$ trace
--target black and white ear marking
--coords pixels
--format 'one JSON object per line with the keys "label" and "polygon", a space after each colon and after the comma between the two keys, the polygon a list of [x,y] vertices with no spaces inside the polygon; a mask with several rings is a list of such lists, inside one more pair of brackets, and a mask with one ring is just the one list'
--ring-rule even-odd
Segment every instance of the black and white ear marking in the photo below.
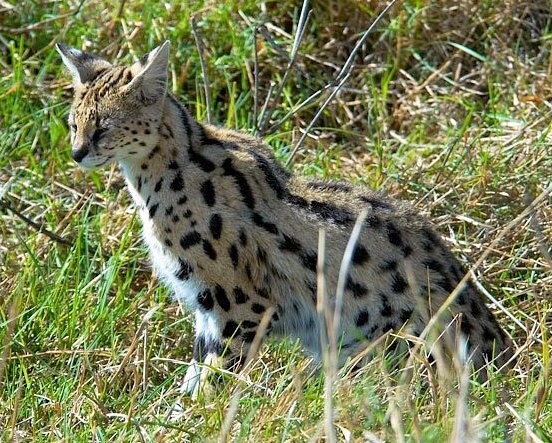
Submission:
{"label": "black and white ear marking", "polygon": [[99,57],[93,55],[65,45],[58,43],[55,46],[57,51],[61,56],[63,62],[68,69],[73,79],[75,86],[81,85],[91,80],[101,71],[111,67],[111,64],[105,60]]}
{"label": "black and white ear marking", "polygon": [[161,45],[154,49],[131,67],[134,77],[130,83],[123,88],[127,91],[136,94],[144,104],[150,104],[155,102],[165,94],[167,88],[168,74],[168,66],[170,42],[166,41]]}

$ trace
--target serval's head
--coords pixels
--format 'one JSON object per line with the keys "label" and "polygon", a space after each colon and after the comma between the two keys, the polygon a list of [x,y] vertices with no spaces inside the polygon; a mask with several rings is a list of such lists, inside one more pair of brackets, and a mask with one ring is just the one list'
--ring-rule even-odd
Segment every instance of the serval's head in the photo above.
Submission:
{"label": "serval's head", "polygon": [[68,118],[71,134],[72,156],[84,169],[93,169],[114,162],[143,158],[157,145],[159,136],[158,130],[162,116],[162,107],[166,95],[169,42],[167,41],[130,66],[116,66],[97,56],[59,44],[55,45],[72,77],[74,88],[74,99]]}

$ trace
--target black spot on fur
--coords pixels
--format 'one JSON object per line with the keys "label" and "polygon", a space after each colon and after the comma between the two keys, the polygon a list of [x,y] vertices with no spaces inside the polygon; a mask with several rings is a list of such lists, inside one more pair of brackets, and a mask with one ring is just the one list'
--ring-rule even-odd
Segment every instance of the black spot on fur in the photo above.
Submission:
{"label": "black spot on fur", "polygon": [[180,171],[178,171],[175,177],[170,184],[170,186],[171,190],[176,191],[174,192],[181,191],[184,187],[184,181],[182,177],[182,175]]}
{"label": "black spot on fur", "polygon": [[240,232],[239,237],[240,243],[243,247],[247,246],[247,236],[244,230],[242,229]]}
{"label": "black spot on fur", "polygon": [[253,313],[259,314],[263,313],[266,309],[264,306],[257,303],[253,303],[251,306],[251,309]]}
{"label": "black spot on fur", "polygon": [[379,265],[379,268],[384,271],[388,271],[387,272],[396,270],[398,265],[397,261],[393,260],[387,260]]}
{"label": "black spot on fur", "polygon": [[241,322],[241,326],[244,328],[248,329],[255,328],[259,325],[257,324],[259,323],[247,320],[245,320]]}
{"label": "black spot on fur", "polygon": [[432,251],[434,248],[439,247],[440,243],[440,239],[439,238],[431,229],[427,228],[423,228],[421,232],[424,239],[423,246],[426,251]]}
{"label": "black spot on fur", "polygon": [[158,179],[156,184],[155,182],[155,188],[152,189],[156,192],[158,192],[160,191],[162,186],[163,186],[163,178],[162,176],[159,180]]}
{"label": "black spot on fur", "polygon": [[313,252],[309,252],[311,253],[306,253],[302,255],[301,256],[301,260],[304,266],[309,270],[313,272],[316,272],[317,268],[317,254]]}
{"label": "black spot on fur", "polygon": [[178,272],[177,271],[176,277],[181,280],[187,280],[190,276],[192,274],[193,270],[192,266],[187,262],[181,259],[179,259],[179,264],[180,266]]}
{"label": "black spot on fur", "polygon": [[205,289],[198,294],[197,299],[198,303],[201,307],[202,309],[206,311],[210,311],[213,309],[214,305],[214,301],[210,290],[209,289]]}
{"label": "black spot on fur", "polygon": [[209,227],[212,237],[216,240],[220,239],[222,231],[223,222],[222,221],[222,217],[217,213],[211,215],[209,223]]}
{"label": "black spot on fur", "polygon": [[179,165],[177,161],[175,160],[171,160],[168,165],[168,169],[173,170],[177,170],[179,169]]}
{"label": "black spot on fur", "polygon": [[225,291],[220,285],[216,285],[215,288],[214,292],[215,298],[218,304],[225,312],[229,311],[231,306],[228,298]]}
{"label": "black spot on fur", "polygon": [[215,203],[215,190],[211,180],[207,180],[200,186],[200,191],[207,206],[212,207]]}
{"label": "black spot on fur", "polygon": [[399,317],[403,325],[405,323],[411,318],[413,311],[412,309],[402,309],[400,313]]}
{"label": "black spot on fur", "polygon": [[381,306],[380,307],[380,314],[385,317],[390,317],[393,313],[393,309],[390,304],[386,294],[382,293],[380,293]]}
{"label": "black spot on fur", "polygon": [[454,289],[456,285],[454,285],[448,277],[444,276],[438,280],[437,284],[443,288],[443,289],[449,293],[451,293]]}
{"label": "black spot on fur", "polygon": [[188,200],[186,195],[181,196],[178,200],[177,203],[179,205],[185,204],[187,201]]}
{"label": "black spot on fur", "polygon": [[462,333],[469,337],[472,335],[473,327],[468,317],[464,316],[463,315],[461,322],[461,329]]}
{"label": "black spot on fur", "polygon": [[402,247],[403,256],[405,257],[405,258],[411,255],[413,251],[413,249],[408,245],[406,245]]}
{"label": "black spot on fur", "polygon": [[427,260],[423,262],[423,265],[431,270],[432,270],[439,273],[443,273],[443,264],[438,261],[434,259],[430,259],[432,260]]}
{"label": "black spot on fur", "polygon": [[401,274],[397,273],[396,272],[393,276],[392,286],[392,290],[397,293],[402,293],[408,288],[408,284],[406,280],[403,278]]}
{"label": "black spot on fur", "polygon": [[296,238],[283,234],[283,240],[280,240],[278,248],[283,251],[296,252],[300,251],[302,247],[300,243]]}
{"label": "black spot on fur", "polygon": [[242,338],[244,342],[249,343],[253,342],[254,339],[256,335],[256,331],[247,331],[242,334]]}
{"label": "black spot on fur", "polygon": [[154,203],[149,209],[149,214],[150,218],[153,218],[155,215],[159,206],[159,203]]}
{"label": "black spot on fur", "polygon": [[363,245],[359,245],[357,244],[354,249],[352,257],[352,260],[353,264],[358,265],[364,265],[366,262],[370,260],[370,255],[366,249]]}
{"label": "black spot on fur", "polygon": [[183,249],[187,249],[200,243],[201,239],[201,235],[196,231],[192,231],[180,238],[180,244]]}
{"label": "black spot on fur", "polygon": [[246,275],[249,281],[252,281],[252,275],[250,263],[246,263],[244,268],[246,273]]}
{"label": "black spot on fur", "polygon": [[144,164],[141,164],[141,168],[142,170],[146,170],[148,169],[148,165],[146,163],[142,163]]}
{"label": "black spot on fur", "polygon": [[271,223],[267,221],[258,213],[253,211],[252,214],[252,219],[255,224],[260,227],[264,229],[268,232],[272,234],[278,234],[278,230],[275,224]]}
{"label": "black spot on fur", "polygon": [[308,291],[311,293],[312,299],[314,301],[316,301],[317,296],[316,289],[316,285],[313,281],[307,280],[305,280],[305,286],[306,286]]}
{"label": "black spot on fur", "polygon": [[140,192],[142,187],[142,176],[139,176],[137,181],[137,185],[136,188],[138,192]]}
{"label": "black spot on fur", "polygon": [[237,269],[239,262],[239,256],[238,249],[235,244],[232,244],[228,249],[228,253],[232,263],[234,269]]}
{"label": "black spot on fur", "polygon": [[224,328],[222,332],[222,336],[225,338],[235,337],[240,335],[240,332],[238,324],[234,321],[232,320],[228,320],[230,321],[227,321]]}
{"label": "black spot on fur", "polygon": [[238,287],[235,287],[233,291],[236,303],[238,304],[242,304],[246,303],[249,299],[248,295],[244,293],[242,289]]}
{"label": "black spot on fur", "polygon": [[175,208],[171,205],[165,209],[165,214],[166,216],[170,216],[172,213],[174,209]]}
{"label": "black spot on fur", "polygon": [[400,232],[396,227],[391,221],[387,222],[386,230],[389,242],[394,245],[399,247],[403,245],[403,242],[402,237]]}
{"label": "black spot on fur", "polygon": [[157,145],[151,150],[148,156],[148,159],[153,159],[153,158],[156,154],[160,152],[160,148],[159,145]]}
{"label": "black spot on fur", "polygon": [[267,299],[269,298],[269,293],[267,289],[265,288],[259,288],[255,290],[260,297]]}
{"label": "black spot on fur", "polygon": [[359,312],[355,321],[356,326],[360,328],[368,323],[370,318],[369,313],[367,310],[363,310]]}
{"label": "black spot on fur", "polygon": [[470,311],[473,317],[476,318],[480,318],[481,314],[482,314],[481,307],[480,307],[478,302],[474,299],[472,299],[470,305]]}
{"label": "black spot on fur", "polygon": [[228,158],[223,162],[222,167],[224,170],[224,175],[233,177],[238,186],[239,191],[242,197],[243,202],[245,203],[248,208],[253,209],[255,206],[255,200],[253,196],[253,193],[245,176],[242,172],[237,170],[233,167],[231,158]]}
{"label": "black spot on fur", "polygon": [[265,250],[260,247],[258,247],[257,250],[257,257],[260,263],[266,263],[267,261],[267,255]]}
{"label": "black spot on fur", "polygon": [[369,227],[375,229],[377,229],[381,227],[382,223],[380,219],[377,215],[370,215],[366,217],[366,219],[365,224]]}
{"label": "black spot on fur", "polygon": [[464,274],[461,270],[459,266],[455,264],[451,264],[449,268],[450,273],[454,276],[457,281],[459,281],[463,278]]}
{"label": "black spot on fur", "polygon": [[193,214],[191,210],[188,209],[182,214],[184,218],[190,218]]}
{"label": "black spot on fur", "polygon": [[346,283],[346,289],[350,290],[353,294],[354,297],[359,298],[364,296],[368,294],[368,289],[363,285],[357,282],[356,282],[349,276]]}
{"label": "black spot on fur", "polygon": [[173,242],[169,239],[168,238],[164,241],[166,245],[166,246],[171,247],[173,246]]}
{"label": "black spot on fur", "polygon": [[203,242],[203,250],[206,255],[212,260],[216,260],[217,256],[217,254],[211,243],[208,240],[204,239]]}

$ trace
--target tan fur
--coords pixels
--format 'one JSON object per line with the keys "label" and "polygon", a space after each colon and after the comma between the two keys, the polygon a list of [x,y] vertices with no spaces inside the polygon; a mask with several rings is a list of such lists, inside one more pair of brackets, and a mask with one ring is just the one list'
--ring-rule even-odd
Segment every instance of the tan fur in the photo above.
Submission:
{"label": "tan fur", "polygon": [[[354,254],[344,300],[340,336],[343,361],[386,332],[401,329],[407,321],[409,330],[418,335],[465,273],[428,221],[407,205],[365,188],[344,183],[314,181],[288,174],[274,159],[269,148],[260,140],[241,133],[197,123],[176,100],[165,92],[168,49],[167,43],[130,68],[114,67],[96,58],[65,47],[58,48],[75,79],[83,64],[89,80],[75,83],[75,98],[69,119],[73,129],[73,156],[87,169],[119,161],[144,224],[144,237],[159,275],[197,315],[197,335],[193,357],[201,361],[221,354],[225,347],[232,363],[246,350],[265,311],[271,306],[276,311],[269,328],[271,334],[300,337],[308,350],[320,355],[319,326],[316,314],[316,254],[319,229],[326,230],[327,280],[330,294],[334,294],[343,253],[358,214],[366,207],[368,215]],[[466,285],[440,324],[455,318],[468,340],[477,368],[495,356],[500,367],[511,355],[511,344],[471,282]],[[454,339],[454,324],[446,336]],[[95,77],[89,74],[96,67],[100,67]]]}

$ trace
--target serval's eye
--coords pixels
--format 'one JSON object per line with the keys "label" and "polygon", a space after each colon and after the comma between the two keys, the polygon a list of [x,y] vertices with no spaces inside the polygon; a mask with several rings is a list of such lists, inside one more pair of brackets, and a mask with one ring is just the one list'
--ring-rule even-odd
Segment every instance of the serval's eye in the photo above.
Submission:
{"label": "serval's eye", "polygon": [[94,132],[92,137],[92,141],[93,143],[97,143],[101,138],[103,134],[107,131],[107,128],[97,128]]}

